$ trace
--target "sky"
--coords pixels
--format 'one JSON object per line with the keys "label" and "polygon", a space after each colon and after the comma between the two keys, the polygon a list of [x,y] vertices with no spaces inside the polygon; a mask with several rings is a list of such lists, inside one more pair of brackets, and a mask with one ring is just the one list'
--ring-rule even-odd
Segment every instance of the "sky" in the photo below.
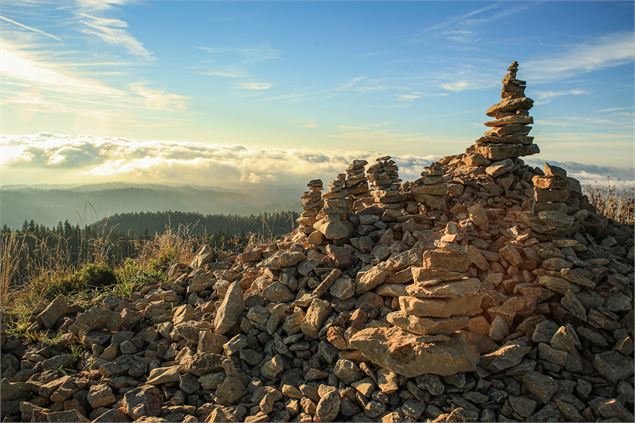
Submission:
{"label": "sky", "polygon": [[443,155],[460,153],[484,132],[485,110],[500,99],[500,81],[512,59],[520,62],[519,77],[528,81],[527,95],[535,100],[533,135],[542,152],[536,159],[567,163],[592,177],[610,176],[627,179],[634,172],[634,13],[632,1],[379,2],[268,2],[81,0],[74,1],[4,0],[0,6],[0,184],[86,183],[115,181],[213,185],[289,182],[329,174],[332,179],[345,159],[390,154],[398,158],[405,173],[416,175],[424,164]]}

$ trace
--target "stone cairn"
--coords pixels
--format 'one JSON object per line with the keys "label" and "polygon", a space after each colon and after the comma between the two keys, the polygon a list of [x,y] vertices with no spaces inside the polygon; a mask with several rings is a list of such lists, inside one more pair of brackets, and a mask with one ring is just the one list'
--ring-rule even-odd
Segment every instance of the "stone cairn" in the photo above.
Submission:
{"label": "stone cairn", "polygon": [[318,216],[319,220],[314,224],[314,228],[320,232],[326,239],[335,241],[349,238],[352,230],[351,224],[347,220],[352,207],[352,203],[346,185],[346,174],[342,173],[337,175],[337,179],[333,180],[329,185],[328,192],[322,195],[324,202],[324,206],[321,212]]}
{"label": "stone cairn", "polygon": [[[633,366],[633,293],[635,246],[632,227],[602,218],[579,191],[579,183],[555,166],[547,165],[543,171],[523,164],[518,153],[488,158],[472,149],[463,154],[447,156],[426,170],[417,184],[400,184],[396,164],[386,156],[368,169],[373,201],[365,202],[360,160],[329,185],[329,192],[321,196],[321,182],[313,180],[303,198],[304,211],[295,234],[259,244],[250,244],[240,253],[202,248],[190,264],[174,263],[159,279],[149,278],[125,298],[101,293],[90,305],[62,295],[34,305],[29,317],[18,316],[4,303],[0,332],[0,421],[77,422],[278,422],[379,421],[383,423],[481,421],[634,421]],[[514,63],[504,81],[503,102],[516,105],[495,116],[505,127],[532,123],[526,112],[531,103],[522,96],[524,84],[516,80]],[[504,146],[533,148],[521,142],[479,143],[476,147],[499,154]],[[422,207],[409,199],[418,193],[427,202],[440,208]],[[26,322],[28,337],[8,328]],[[351,212],[355,198],[365,208]],[[510,129],[509,137],[524,132]],[[404,201],[407,209],[393,208]]]}
{"label": "stone cairn", "polygon": [[297,220],[299,232],[303,233],[307,235],[314,231],[313,225],[316,223],[318,215],[322,209],[323,205],[322,195],[323,183],[319,178],[311,181],[306,185],[309,189],[302,194],[301,199],[301,203],[303,211]]}
{"label": "stone cairn", "polygon": [[532,128],[528,125],[533,123],[533,118],[529,115],[529,111],[533,106],[533,100],[525,96],[526,81],[516,79],[518,63],[514,61],[510,66],[506,75],[502,80],[503,86],[501,94],[502,100],[488,109],[485,114],[496,119],[485,123],[485,125],[492,128],[476,141],[476,152],[489,160],[496,161],[539,153],[540,151],[537,145],[533,144],[533,137],[527,135]]}
{"label": "stone cairn", "polygon": [[448,191],[447,184],[450,178],[444,174],[444,168],[440,163],[436,162],[421,172],[421,178],[415,181],[415,184],[412,189],[413,194],[416,201],[433,209],[446,210],[446,200]]}
{"label": "stone cairn", "polygon": [[365,166],[369,163],[365,160],[355,160],[346,168],[346,178],[345,182],[346,188],[353,203],[353,210],[362,210],[368,203],[372,202],[372,196],[370,195],[370,191],[365,171]]}
{"label": "stone cairn", "polygon": [[401,181],[398,171],[398,167],[394,160],[393,161],[389,155],[376,159],[377,163],[371,166],[367,170],[368,179],[371,189],[371,193],[377,206],[386,209],[387,218],[389,214],[391,218],[396,218],[406,206],[409,196],[401,190]]}
{"label": "stone cairn", "polygon": [[[445,368],[449,374],[460,372],[462,368],[469,368],[478,358],[478,351],[469,344],[465,337],[457,332],[468,327],[472,316],[478,316],[481,312],[482,297],[479,293],[480,281],[468,273],[472,264],[464,248],[456,242],[462,239],[455,223],[449,222],[442,237],[434,243],[437,248],[424,251],[422,267],[411,267],[414,282],[406,287],[407,295],[399,297],[399,311],[389,313],[386,318],[389,323],[407,332],[420,336],[419,340],[426,343],[430,352],[437,350],[442,351],[446,349],[461,351],[462,359],[447,362]],[[430,363],[431,368],[442,368],[438,363]]]}
{"label": "stone cairn", "polygon": [[532,181],[534,186],[533,213],[537,217],[538,221],[534,228],[535,232],[557,234],[563,235],[570,232],[574,223],[574,217],[568,215],[569,207],[566,202],[569,198],[569,179],[565,170],[556,166],[550,165],[546,163],[544,166],[544,175],[534,175]]}

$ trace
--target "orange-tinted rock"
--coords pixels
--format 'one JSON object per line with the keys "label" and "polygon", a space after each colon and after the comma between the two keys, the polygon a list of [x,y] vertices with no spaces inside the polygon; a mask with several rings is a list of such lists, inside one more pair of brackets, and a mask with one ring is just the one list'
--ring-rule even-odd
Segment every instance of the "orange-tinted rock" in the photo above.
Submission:
{"label": "orange-tinted rock", "polygon": [[360,331],[351,337],[349,342],[352,348],[359,350],[364,358],[372,362],[376,365],[394,372],[406,377],[415,377],[427,373],[446,375],[474,371],[479,359],[479,354],[475,347],[465,341],[463,337],[455,336],[444,342],[421,342],[419,337],[397,328],[368,328]]}

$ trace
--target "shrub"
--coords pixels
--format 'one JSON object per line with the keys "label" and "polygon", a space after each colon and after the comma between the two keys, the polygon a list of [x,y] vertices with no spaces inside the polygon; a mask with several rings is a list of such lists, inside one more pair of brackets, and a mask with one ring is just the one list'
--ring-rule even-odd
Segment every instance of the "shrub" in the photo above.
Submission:
{"label": "shrub", "polygon": [[116,269],[116,273],[118,282],[113,288],[113,294],[120,297],[129,297],[136,288],[142,286],[147,283],[154,283],[163,281],[165,274],[159,270],[154,269],[153,264],[143,265],[140,261],[129,258],[127,258],[123,264]]}
{"label": "shrub", "polygon": [[117,284],[117,276],[111,267],[101,263],[92,264],[86,264],[76,271],[69,271],[61,273],[43,274],[39,275],[31,280],[24,288],[25,289],[15,293],[24,298],[32,300],[36,303],[40,300],[51,300],[60,294],[67,296],[72,296],[101,288],[110,287]]}
{"label": "shrub", "polygon": [[117,276],[111,267],[101,263],[97,263],[95,264],[91,263],[83,266],[74,276],[77,280],[77,285],[81,288],[96,288],[112,286],[117,284]]}

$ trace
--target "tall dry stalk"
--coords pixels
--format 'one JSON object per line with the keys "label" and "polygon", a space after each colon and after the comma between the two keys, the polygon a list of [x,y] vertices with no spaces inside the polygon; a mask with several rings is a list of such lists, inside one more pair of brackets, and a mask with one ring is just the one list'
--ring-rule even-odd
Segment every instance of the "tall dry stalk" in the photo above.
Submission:
{"label": "tall dry stalk", "polygon": [[591,185],[585,186],[585,191],[589,201],[599,213],[607,218],[623,224],[631,224],[635,223],[635,188],[627,186],[619,187],[614,183],[609,181],[608,185]]}
{"label": "tall dry stalk", "polygon": [[168,260],[181,263],[188,264],[192,261],[200,245],[200,240],[192,234],[192,228],[189,226],[180,226],[176,231],[167,225],[165,231],[160,234],[155,234],[154,239],[146,241],[140,243],[140,249],[139,260],[143,262],[148,262],[154,260]]}
{"label": "tall dry stalk", "polygon": [[1,259],[0,264],[0,302],[4,304],[10,289],[10,285],[19,266],[21,254],[21,251],[24,245],[24,237],[19,237],[16,231],[11,231],[8,236],[3,236],[1,240],[0,246],[2,250],[0,254]]}

